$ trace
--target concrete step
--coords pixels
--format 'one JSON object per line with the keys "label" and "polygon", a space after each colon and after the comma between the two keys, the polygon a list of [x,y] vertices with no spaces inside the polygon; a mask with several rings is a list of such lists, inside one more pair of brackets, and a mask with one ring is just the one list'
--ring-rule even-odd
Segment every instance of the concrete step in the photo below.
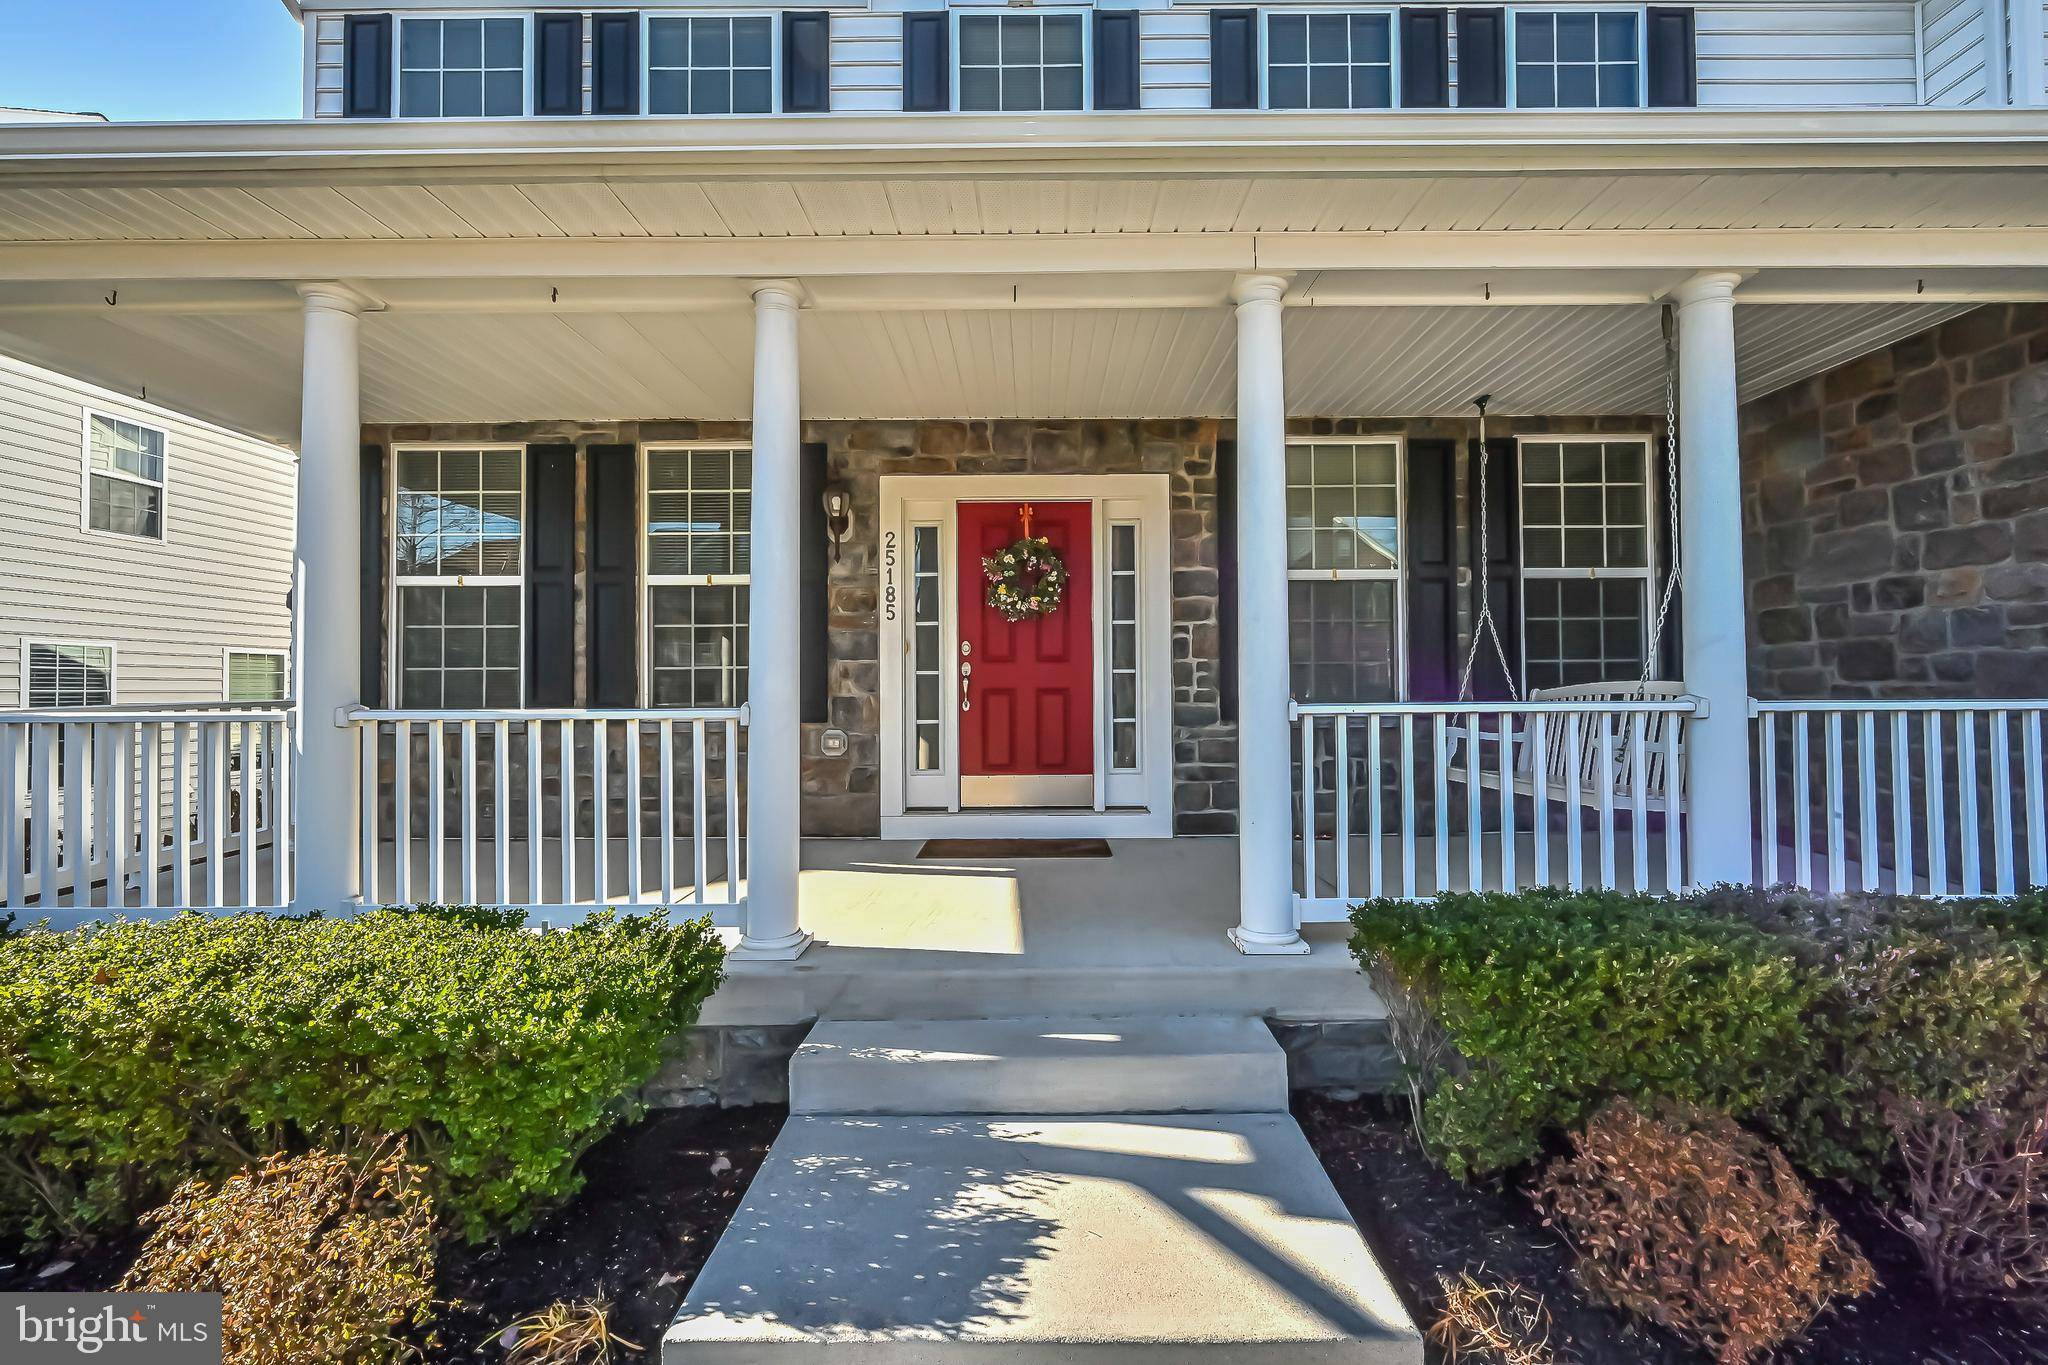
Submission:
{"label": "concrete step", "polygon": [[820,1021],[790,1062],[790,1109],[799,1114],[984,1115],[1070,1115],[1172,1113],[1285,1113],[1287,1106],[1287,1061],[1267,1024],[1258,1019],[1203,1016],[1144,1016],[1103,1018],[857,1021]]}
{"label": "concrete step", "polygon": [[822,1345],[848,1365],[1175,1362],[1198,1360],[1266,1365],[1421,1365],[1422,1341],[1296,1124],[1283,1113],[1073,1117],[792,1115],[662,1342],[663,1365],[816,1365]]}

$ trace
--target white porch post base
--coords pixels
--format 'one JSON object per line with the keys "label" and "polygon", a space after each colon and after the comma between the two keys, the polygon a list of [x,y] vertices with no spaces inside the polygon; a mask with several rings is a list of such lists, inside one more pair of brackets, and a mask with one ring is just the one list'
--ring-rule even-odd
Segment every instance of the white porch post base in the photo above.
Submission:
{"label": "white porch post base", "polygon": [[1246,955],[1302,954],[1310,950],[1298,932],[1292,894],[1292,772],[1290,758],[1288,615],[1285,542],[1285,407],[1282,330],[1284,276],[1253,275],[1236,282],[1237,358],[1238,641],[1239,715],[1238,723],[1240,924],[1229,932],[1233,946]]}
{"label": "white porch post base", "polygon": [[360,528],[351,510],[360,504],[361,419],[358,333],[366,298],[339,283],[300,285],[303,302],[302,422],[297,473],[291,694],[298,703],[293,745],[295,825],[291,909],[334,912],[359,896],[357,762],[354,731],[342,722],[342,712],[359,702]]}
{"label": "white porch post base", "polygon": [[1687,805],[1694,884],[1748,883],[1752,872],[1751,781],[1734,312],[1734,291],[1742,276],[1728,272],[1706,272],[1677,289],[1680,358],[1680,554],[1683,564],[1683,679],[1688,691],[1707,701],[1707,715],[1690,723],[1687,735]]}
{"label": "white porch post base", "polygon": [[749,593],[747,891],[742,943],[729,955],[735,960],[791,960],[801,955],[812,941],[799,920],[801,759],[800,540],[802,525],[800,451],[798,316],[802,291],[794,282],[768,281],[756,286],[752,429],[752,543],[767,550],[753,556]]}

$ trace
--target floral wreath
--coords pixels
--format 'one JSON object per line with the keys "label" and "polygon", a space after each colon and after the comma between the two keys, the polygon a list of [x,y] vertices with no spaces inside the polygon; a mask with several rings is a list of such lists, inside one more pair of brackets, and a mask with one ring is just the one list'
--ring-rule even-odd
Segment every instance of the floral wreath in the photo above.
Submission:
{"label": "floral wreath", "polygon": [[1013,624],[1035,615],[1048,616],[1060,606],[1070,576],[1062,560],[1046,538],[1025,536],[999,553],[983,557],[982,566],[988,586],[986,603]]}

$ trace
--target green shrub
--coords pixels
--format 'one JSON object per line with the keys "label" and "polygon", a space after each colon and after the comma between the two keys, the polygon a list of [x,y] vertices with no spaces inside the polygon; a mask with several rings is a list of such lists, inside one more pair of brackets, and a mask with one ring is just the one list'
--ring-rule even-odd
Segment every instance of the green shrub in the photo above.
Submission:
{"label": "green shrub", "polygon": [[1491,1174],[1534,1158],[1548,1133],[1578,1127],[1614,1096],[1662,1097],[1743,1114],[1777,1103],[1789,1088],[1804,1039],[1802,1017],[1814,1003],[1813,982],[1761,930],[1684,904],[1618,894],[1537,890],[1518,895],[1458,893],[1424,904],[1372,901],[1354,912],[1353,951],[1437,1018],[1462,1061],[1436,1080],[1423,1104],[1421,1131],[1450,1171],[1465,1177]]}
{"label": "green shrub", "polygon": [[189,1176],[219,1176],[263,1153],[401,1134],[430,1177],[443,1218],[470,1240],[529,1220],[546,1201],[574,1192],[579,1154],[625,1112],[627,1096],[658,1066],[660,1040],[690,1022],[721,976],[721,950],[708,923],[603,913],[568,931],[530,932],[491,914],[390,909],[350,919],[186,916],[156,924],[120,922],[64,933],[31,930],[0,944],[0,1217],[28,1238],[77,1237],[127,1222]]}
{"label": "green shrub", "polygon": [[1772,936],[1815,984],[1804,1059],[1794,1087],[1778,1106],[1754,1116],[1801,1166],[1813,1174],[1875,1186],[1893,1174],[1898,1143],[1886,1110],[1896,1100],[1956,1112],[2012,1101],[2048,1074],[2048,974],[2028,922],[2039,912],[2018,901],[1950,901],[1877,896],[1832,898],[1786,889],[1715,888],[1697,898],[1703,909],[1749,922]]}

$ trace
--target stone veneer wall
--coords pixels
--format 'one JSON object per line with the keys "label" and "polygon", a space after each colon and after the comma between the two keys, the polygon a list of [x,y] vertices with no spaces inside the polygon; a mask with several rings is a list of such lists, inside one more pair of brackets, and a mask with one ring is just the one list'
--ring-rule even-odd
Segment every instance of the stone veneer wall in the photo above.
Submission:
{"label": "stone veneer wall", "polygon": [[2040,696],[2043,647],[2048,645],[2048,306],[1995,303],[1743,406],[1742,462],[1752,690],[1763,697],[1967,695]]}

